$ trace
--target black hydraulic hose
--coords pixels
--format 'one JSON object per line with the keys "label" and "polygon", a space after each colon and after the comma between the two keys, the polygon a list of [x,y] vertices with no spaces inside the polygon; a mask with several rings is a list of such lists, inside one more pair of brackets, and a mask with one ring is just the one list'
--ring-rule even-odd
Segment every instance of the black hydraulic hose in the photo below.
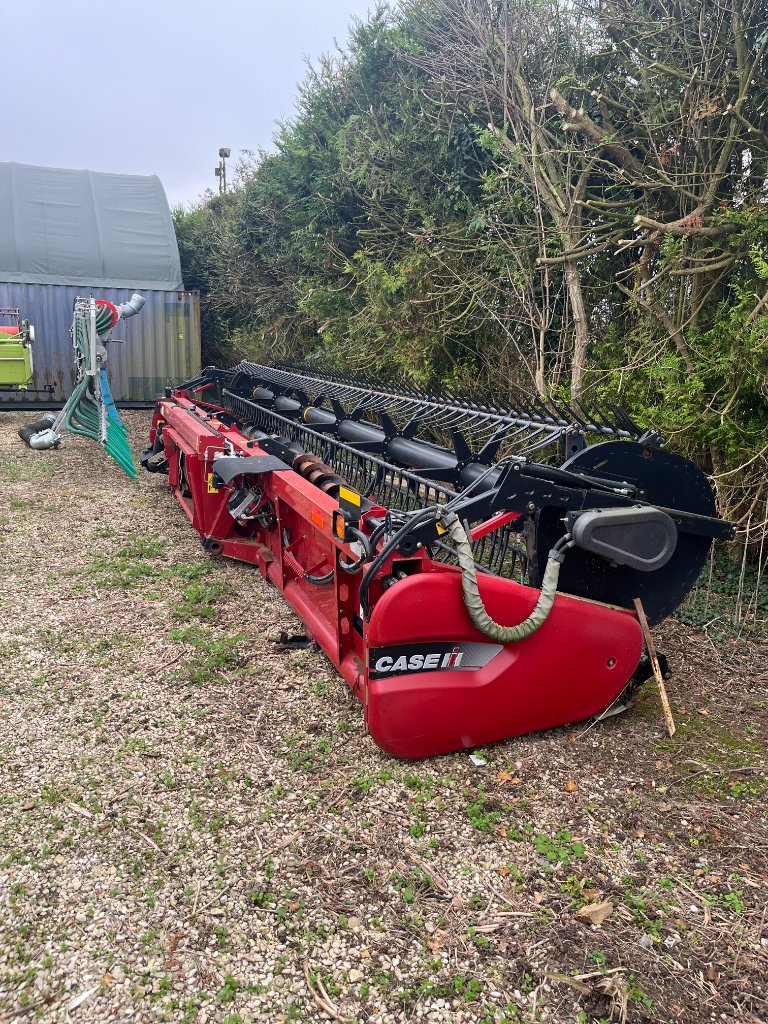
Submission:
{"label": "black hydraulic hose", "polygon": [[363,552],[359,558],[353,562],[347,562],[340,557],[338,561],[339,567],[349,574],[355,575],[361,572],[366,562],[370,561],[372,552],[370,542],[368,537],[355,527],[348,526],[347,531],[354,536],[363,548]]}
{"label": "black hydraulic hose", "polygon": [[370,606],[368,600],[368,595],[371,581],[391,553],[395,549],[408,533],[429,519],[434,519],[438,513],[438,506],[431,506],[416,513],[394,533],[371,563],[361,581],[359,594],[362,616],[366,621],[370,615]]}
{"label": "black hydraulic hose", "polygon": [[307,572],[304,572],[303,579],[312,584],[317,585],[325,585],[331,583],[334,577],[334,573],[332,569],[327,574],[320,576],[313,575]]}

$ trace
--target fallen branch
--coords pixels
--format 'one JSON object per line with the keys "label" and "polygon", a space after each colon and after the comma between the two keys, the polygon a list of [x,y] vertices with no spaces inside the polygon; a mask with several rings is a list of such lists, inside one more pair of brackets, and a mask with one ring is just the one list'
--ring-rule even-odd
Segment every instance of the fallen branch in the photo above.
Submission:
{"label": "fallen branch", "polygon": [[429,865],[423,860],[415,854],[411,854],[410,858],[415,865],[430,879],[434,889],[446,895],[450,895],[450,890],[444,879]]}
{"label": "fallen branch", "polygon": [[306,983],[310,994],[315,1002],[320,1008],[325,1013],[331,1018],[344,1024],[349,1024],[350,1018],[342,1016],[331,1000],[323,986],[319,974],[316,977],[319,993],[315,988],[312,982],[312,977],[308,961],[304,960],[303,971]]}

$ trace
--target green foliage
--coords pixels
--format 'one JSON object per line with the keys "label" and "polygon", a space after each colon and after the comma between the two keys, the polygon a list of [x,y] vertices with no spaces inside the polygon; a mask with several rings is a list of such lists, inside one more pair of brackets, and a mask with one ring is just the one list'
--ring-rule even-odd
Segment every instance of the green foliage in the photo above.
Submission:
{"label": "green foliage", "polygon": [[[174,213],[186,285],[202,292],[204,361],[230,363],[240,357],[333,360],[348,368],[403,373],[422,384],[436,378],[458,390],[470,383],[484,388],[622,403],[641,425],[658,429],[717,478],[721,511],[745,525],[765,507],[768,466],[763,450],[768,432],[768,221],[764,185],[768,172],[766,73],[752,73],[764,26],[764,10],[756,0],[719,5],[681,0],[674,20],[663,19],[643,0],[590,0],[576,7],[561,0],[512,0],[478,7],[465,0],[403,0],[398,11],[378,10],[352,30],[345,50],[319,61],[300,87],[297,115],[278,129],[273,152],[246,156],[231,191]],[[579,295],[586,311],[586,352],[576,353],[577,323],[573,305]],[[692,88],[690,68],[708,69]]]}
{"label": "green foliage", "polygon": [[198,626],[188,626],[170,631],[170,637],[173,641],[189,645],[193,648],[193,656],[183,663],[189,683],[196,685],[223,681],[228,674],[239,671],[243,663],[242,647],[245,636],[241,634],[216,638]]}
{"label": "green foliage", "polygon": [[574,840],[571,831],[561,829],[552,837],[545,835],[536,835],[533,840],[536,851],[550,864],[558,864],[569,865],[572,859],[582,859],[585,854],[585,848],[583,844]]}
{"label": "green foliage", "polygon": [[493,832],[495,827],[501,819],[501,811],[489,808],[487,799],[481,791],[473,801],[468,804],[467,809],[467,814],[473,827],[479,831],[489,833]]}
{"label": "green foliage", "polygon": [[[709,635],[718,638],[735,634],[750,636],[763,640],[768,639],[768,585],[753,566],[745,565],[742,581],[742,564],[728,557],[725,551],[715,548],[711,555],[711,565],[705,568],[698,582],[676,614],[683,623],[706,629]],[[745,613],[737,616],[737,597],[741,581]]]}

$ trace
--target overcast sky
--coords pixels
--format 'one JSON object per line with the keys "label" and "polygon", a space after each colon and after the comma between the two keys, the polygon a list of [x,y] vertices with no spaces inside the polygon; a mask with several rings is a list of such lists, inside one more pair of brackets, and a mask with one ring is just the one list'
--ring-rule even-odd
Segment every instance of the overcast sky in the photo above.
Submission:
{"label": "overcast sky", "polygon": [[221,146],[231,147],[233,161],[242,149],[270,148],[276,121],[292,116],[299,81],[304,77],[305,60],[331,51],[335,39],[344,44],[352,18],[365,18],[374,0],[218,0],[133,0],[129,3],[97,0],[0,0],[0,161],[125,173],[158,174],[173,205],[194,200],[208,187],[218,187],[213,173]]}

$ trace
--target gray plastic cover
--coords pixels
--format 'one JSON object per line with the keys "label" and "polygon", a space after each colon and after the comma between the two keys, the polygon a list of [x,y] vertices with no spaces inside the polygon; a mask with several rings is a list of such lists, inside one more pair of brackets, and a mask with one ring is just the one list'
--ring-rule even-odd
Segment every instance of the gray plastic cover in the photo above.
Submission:
{"label": "gray plastic cover", "polygon": [[213,471],[223,484],[228,484],[238,476],[247,475],[255,475],[277,471],[290,471],[291,467],[275,456],[267,455],[263,456],[218,456],[213,459]]}
{"label": "gray plastic cover", "polygon": [[621,565],[626,565],[643,572],[652,572],[664,566],[672,556],[677,544],[677,528],[670,516],[658,509],[648,506],[630,508],[619,508],[589,511],[579,514],[568,514],[569,530],[576,545],[581,548]]}

